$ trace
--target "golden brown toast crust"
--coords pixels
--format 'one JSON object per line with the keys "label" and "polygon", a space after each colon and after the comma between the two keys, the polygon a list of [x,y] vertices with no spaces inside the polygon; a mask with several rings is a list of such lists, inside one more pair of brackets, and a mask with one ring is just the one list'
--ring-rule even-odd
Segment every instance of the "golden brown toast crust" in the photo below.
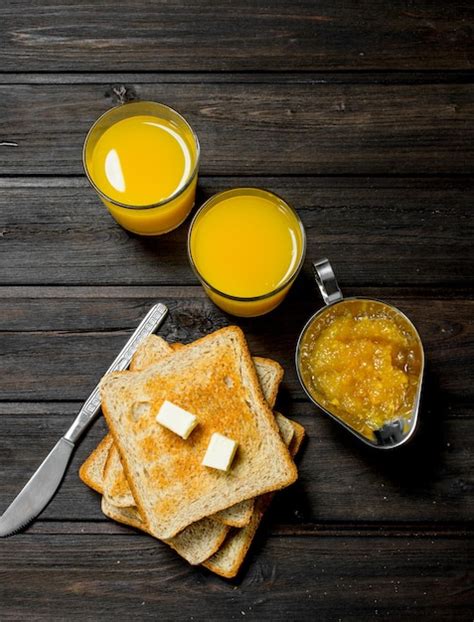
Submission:
{"label": "golden brown toast crust", "polygon": [[131,492],[128,482],[125,477],[121,463],[120,455],[114,443],[109,450],[104,470],[104,494],[110,503],[117,507],[126,507],[135,506],[136,504]]}
{"label": "golden brown toast crust", "polygon": [[[284,375],[284,371],[282,367],[278,362],[271,359],[260,357],[253,357],[254,364],[257,368],[271,368],[273,372],[272,387],[264,396],[267,403],[273,409],[275,404],[279,388]],[[259,383],[262,387],[262,382]]]}
{"label": "golden brown toast crust", "polygon": [[292,456],[296,456],[299,452],[301,448],[302,443],[306,435],[304,427],[296,421],[290,420],[294,428],[294,436],[290,445],[290,452]]}
{"label": "golden brown toast crust", "polygon": [[[98,445],[81,466],[79,470],[79,478],[88,486],[103,495],[103,481],[104,483],[103,473],[109,451],[113,443],[113,439],[111,435],[107,434]],[[98,476],[99,472],[102,476],[100,479]]]}

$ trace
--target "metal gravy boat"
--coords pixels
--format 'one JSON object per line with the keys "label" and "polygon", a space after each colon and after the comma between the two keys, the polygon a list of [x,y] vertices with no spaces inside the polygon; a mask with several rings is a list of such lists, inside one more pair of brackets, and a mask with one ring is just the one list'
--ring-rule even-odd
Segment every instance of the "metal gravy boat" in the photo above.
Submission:
{"label": "metal gravy boat", "polygon": [[[308,320],[299,337],[296,350],[296,368],[301,385],[312,402],[341,425],[366,444],[379,449],[388,449],[398,447],[406,442],[413,436],[417,424],[424,367],[424,355],[423,346],[419,335],[414,325],[400,310],[393,306],[377,299],[358,297],[344,298],[338,284],[330,263],[326,258],[313,263],[315,278],[326,306],[319,310]],[[412,340],[418,356],[416,373],[418,380],[409,409],[404,411],[377,429],[366,430],[358,429],[342,417],[343,411],[327,403],[323,403],[323,399],[314,387],[310,386],[304,371],[302,349],[308,331],[324,325],[324,320],[331,316],[336,317],[335,312],[341,311],[341,305],[348,307],[369,309],[375,313],[383,313],[394,320],[399,328]]]}

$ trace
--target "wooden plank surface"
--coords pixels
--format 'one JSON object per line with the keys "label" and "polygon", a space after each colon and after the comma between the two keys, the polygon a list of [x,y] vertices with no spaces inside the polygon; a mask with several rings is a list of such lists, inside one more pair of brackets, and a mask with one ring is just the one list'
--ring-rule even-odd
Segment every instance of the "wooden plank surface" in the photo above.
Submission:
{"label": "wooden plank surface", "polygon": [[[188,342],[229,323],[237,323],[245,332],[254,355],[273,357],[285,367],[286,374],[283,386],[293,399],[304,395],[297,379],[294,364],[294,351],[299,333],[308,318],[322,304],[309,270],[301,278],[288,298],[272,316],[272,323],[265,318],[239,319],[228,317],[209,301],[200,287],[132,288],[115,297],[116,289],[108,296],[98,288],[93,293],[82,288],[50,288],[37,298],[37,289],[4,289],[0,319],[0,393],[3,400],[84,400],[153,301],[160,300],[170,307],[170,315],[160,332],[167,340]],[[381,296],[407,313],[419,329],[428,361],[427,384],[429,391],[441,396],[445,405],[472,399],[471,357],[474,325],[472,321],[474,301],[461,292],[458,300],[450,294],[430,293],[423,290],[416,295],[412,291],[388,289],[384,296],[384,289],[346,287],[347,295]],[[341,286],[346,284],[341,273]]]}
{"label": "wooden plank surface", "polygon": [[[193,126],[201,140],[202,152],[201,173],[206,175],[371,174],[467,174],[473,172],[474,116],[474,88],[472,84],[362,84],[301,83],[282,88],[282,84],[229,84],[211,81],[195,83],[191,89],[186,81],[150,83],[142,80],[127,87],[129,97],[162,101],[180,111]],[[99,115],[114,104],[113,84],[0,84],[0,136],[17,144],[16,148],[0,147],[0,174],[82,174],[82,145],[88,129]]]}
{"label": "wooden plank surface", "polygon": [[133,612],[133,620],[156,619],[157,611],[163,620],[219,621],[224,620],[328,620],[411,619],[465,622],[472,619],[472,579],[465,573],[473,551],[472,540],[453,537],[332,537],[280,537],[260,538],[253,549],[248,569],[241,581],[226,583],[202,569],[193,569],[166,547],[143,535],[80,535],[76,537],[27,534],[7,540],[0,550],[1,592],[4,604],[3,620],[82,620],[92,611],[102,620],[123,619],[124,612]]}
{"label": "wooden plank surface", "polygon": [[[237,177],[201,177],[198,204],[219,190],[244,185],[266,187],[280,194],[298,209],[308,234],[307,262],[327,255],[333,261],[342,285],[438,285],[461,286],[471,285],[474,271],[472,204],[474,195],[472,178],[449,177],[437,179],[425,178]],[[0,282],[4,284],[137,284],[148,285],[197,283],[189,266],[186,250],[187,225],[167,235],[152,239],[131,235],[117,226],[84,179],[32,179],[23,177],[0,180]],[[436,270],[432,266],[433,248],[436,248]]]}
{"label": "wooden plank surface", "polygon": [[198,1],[184,4],[178,0],[155,2],[136,0],[132,3],[102,0],[91,5],[68,0],[58,4],[52,0],[37,2],[5,0],[0,7],[0,38],[5,42],[0,53],[0,66],[3,71],[62,70],[153,70],[283,70],[321,69],[328,70],[353,69],[472,69],[472,4],[466,0],[453,3],[441,3],[423,0],[412,3],[394,0],[389,5],[379,0],[353,3],[342,0],[321,0],[316,4],[310,0],[297,0],[290,2],[253,3],[232,0]]}

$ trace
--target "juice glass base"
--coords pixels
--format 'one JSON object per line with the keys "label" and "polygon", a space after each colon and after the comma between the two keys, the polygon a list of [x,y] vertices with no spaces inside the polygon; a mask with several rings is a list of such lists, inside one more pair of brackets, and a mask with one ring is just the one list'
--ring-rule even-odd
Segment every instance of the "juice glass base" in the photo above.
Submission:
{"label": "juice glass base", "polygon": [[267,298],[246,301],[244,300],[235,300],[231,298],[222,296],[212,290],[203,284],[204,289],[209,297],[216,305],[229,314],[240,317],[256,317],[264,315],[274,310],[285,298],[291,286],[291,283],[283,290]]}
{"label": "juice glass base", "polygon": [[107,208],[114,220],[125,229],[136,234],[146,236],[153,236],[167,233],[175,229],[184,222],[194,206],[197,181],[197,174],[194,179],[185,191],[179,196],[165,205],[154,208],[149,208],[145,210],[134,210],[122,207],[108,201],[101,197],[103,202]]}

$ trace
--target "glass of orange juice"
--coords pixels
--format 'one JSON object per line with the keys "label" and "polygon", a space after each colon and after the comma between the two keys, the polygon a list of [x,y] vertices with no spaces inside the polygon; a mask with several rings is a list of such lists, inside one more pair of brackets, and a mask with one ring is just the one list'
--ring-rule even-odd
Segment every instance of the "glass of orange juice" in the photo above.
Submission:
{"label": "glass of orange juice", "polygon": [[274,309],[284,298],[299,272],[303,263],[306,249],[306,239],[303,225],[297,214],[283,199],[268,191],[256,188],[237,188],[214,195],[196,213],[191,224],[188,237],[188,251],[191,265],[211,300],[226,312],[243,317],[252,317],[262,315]]}
{"label": "glass of orange juice", "polygon": [[195,133],[185,119],[173,109],[163,104],[147,101],[140,101],[120,105],[104,113],[94,124],[86,136],[83,152],[83,163],[87,177],[115,220],[128,231],[143,235],[156,235],[168,232],[180,225],[187,217],[194,204],[199,161],[199,142]]}

